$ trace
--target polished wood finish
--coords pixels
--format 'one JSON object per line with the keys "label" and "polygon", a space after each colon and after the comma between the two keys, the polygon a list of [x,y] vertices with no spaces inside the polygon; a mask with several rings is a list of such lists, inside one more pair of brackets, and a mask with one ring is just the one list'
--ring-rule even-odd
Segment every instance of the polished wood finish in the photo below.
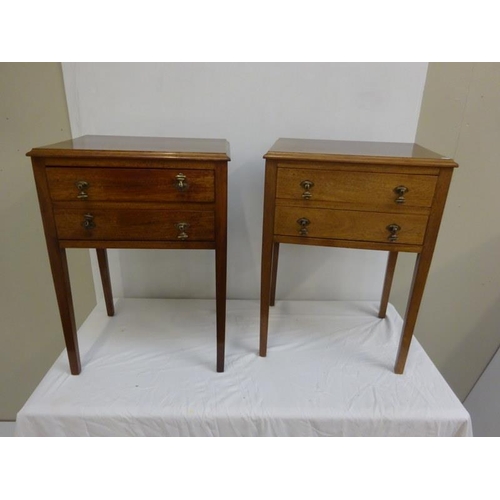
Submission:
{"label": "polished wood finish", "polygon": [[298,236],[291,236],[275,235],[274,240],[279,243],[296,244],[314,246],[322,246],[329,247],[362,249],[367,250],[394,251],[397,246],[397,252],[420,252],[422,248],[422,245],[410,245],[399,243],[391,243],[363,241],[338,240],[336,239],[318,238]]}
{"label": "polished wood finish", "polygon": [[275,214],[274,207],[276,192],[276,163],[269,159],[266,163],[265,185],[263,215],[262,259],[261,262],[261,292],[260,315],[260,344],[259,355],[265,357],[267,354],[267,345],[269,312],[271,297],[272,253],[273,252],[274,236],[273,230]]}
{"label": "polished wood finish", "polygon": [[217,160],[230,161],[229,143],[223,139],[170,138],[156,137],[145,137],[90,135],[86,135],[81,137],[46,146],[35,148],[29,152],[27,156],[54,157],[98,158],[107,157],[140,159],[149,158],[195,159],[202,162]]}
{"label": "polished wood finish", "polygon": [[[46,167],[69,166],[68,160],[71,159],[72,166],[76,168],[95,168],[96,161],[104,157],[106,158],[106,168],[123,168],[146,169],[154,168],[157,169],[162,169],[211,170],[215,170],[218,161],[184,159],[163,157],[151,157],[147,156],[140,158],[136,156],[109,156],[109,152],[101,157],[94,157],[86,153],[87,156],[81,157],[73,155],[69,157],[65,156],[57,156],[46,158]],[[35,156],[34,150],[27,155]]]}
{"label": "polished wood finish", "polygon": [[378,317],[385,318],[398,252],[415,252],[418,256],[394,372],[403,373],[435,245],[453,170],[458,165],[452,160],[414,144],[384,143],[370,143],[292,139],[279,139],[264,157],[266,161],[262,254],[260,356],[266,356],[267,350],[269,305],[274,305],[279,249],[279,243],[381,250],[389,251],[389,255]]}
{"label": "polished wood finish", "polygon": [[[66,240],[167,240],[179,241],[180,232],[175,224],[183,222],[190,224],[184,233],[188,235],[188,241],[214,241],[214,213],[205,211],[138,210],[134,208],[116,210],[107,209],[104,205],[97,209],[54,209],[54,215],[59,238]],[[92,215],[94,227],[87,230],[82,224],[86,215]]]}
{"label": "polished wood finish", "polygon": [[[397,171],[402,174],[419,175],[439,175],[439,169],[434,166],[407,164],[400,165],[396,165],[389,163],[371,162],[372,158],[359,157],[359,161],[355,163],[350,163],[346,160],[340,160],[333,163],[324,160],[329,157],[325,155],[321,161],[303,160],[294,162],[283,160],[278,160],[278,168],[297,169],[310,169],[326,171],[353,172],[361,172],[360,165],[362,165],[362,171],[368,173],[383,173],[392,174],[396,172],[394,167],[397,166]],[[342,157],[348,159],[350,157]]]}
{"label": "polished wood finish", "polygon": [[[381,207],[393,207],[398,196],[393,190],[398,186],[403,185],[409,189],[405,197],[404,207],[411,207],[416,206],[431,207],[437,177],[424,175],[386,174],[371,172],[362,172],[324,171],[311,168],[307,169],[278,168],[277,189],[277,197],[307,202],[312,201],[329,201],[343,203],[357,203],[361,205],[370,205],[375,202]],[[310,191],[311,198],[307,200],[302,198],[305,189],[300,184],[305,180],[311,180],[314,184]]]}
{"label": "polished wood finish", "polygon": [[81,365],[72,297],[66,253],[65,249],[59,247],[55,223],[53,219],[49,193],[43,160],[33,158],[32,162],[35,181],[37,191],[49,258],[56,295],[69,362],[71,374],[78,375],[81,371]]}
{"label": "polished wood finish", "polygon": [[385,318],[388,303],[395,270],[397,261],[398,252],[393,252],[389,252],[387,265],[382,294],[380,307],[378,317],[381,318]]}
{"label": "polished wood finish", "polygon": [[349,141],[299,139],[281,138],[275,143],[263,158],[270,159],[283,159],[317,161],[329,161],[355,163],[359,164],[366,163],[374,163],[387,165],[430,166],[434,165],[440,168],[458,166],[453,160],[413,143],[392,143]]}
{"label": "polished wood finish", "polygon": [[411,289],[404,321],[403,329],[394,370],[398,374],[402,374],[405,366],[425,286],[427,278],[430,268],[444,209],[452,175],[452,170],[443,170],[440,175],[436,189],[436,194],[432,212],[430,216],[426,236],[426,244],[422,250],[417,256]]}
{"label": "polished wood finish", "polygon": [[[52,201],[72,201],[79,202],[79,191],[76,185],[77,181],[84,181],[89,185],[85,190],[86,202],[98,201],[137,202],[214,202],[214,170],[193,170],[180,167],[176,170],[168,169],[142,169],[139,177],[136,169],[128,168],[77,168],[51,167],[47,169],[47,175]],[[177,174],[184,174],[189,187],[186,191],[179,191],[176,187],[176,179]]]}
{"label": "polished wood finish", "polygon": [[425,215],[430,215],[430,207],[414,206],[398,205],[393,202],[392,204],[382,203],[375,199],[371,204],[361,203],[355,203],[331,201],[318,201],[313,199],[307,200],[277,198],[275,201],[276,206],[312,208],[340,210],[367,211],[366,210],[383,213]]}
{"label": "polished wood finish", "polygon": [[270,306],[274,306],[275,304],[276,291],[277,277],[278,266],[279,254],[279,249],[280,243],[276,241],[273,245],[272,265],[271,278],[271,287],[270,302]]}
{"label": "polished wood finish", "polygon": [[227,163],[229,159],[229,144],[224,140],[101,136],[86,136],[31,150],[27,155],[31,157],[49,255],[72,375],[80,373],[81,368],[65,248],[96,248],[107,312],[112,317],[114,309],[106,248],[211,249],[215,250],[217,329],[216,333],[217,371],[224,371],[227,234]]}
{"label": "polished wood finish", "polygon": [[226,317],[227,255],[227,164],[222,164],[216,171],[216,186],[217,184],[215,215],[216,222],[215,227],[215,235],[216,245],[215,249],[216,281],[216,294],[217,298],[216,307],[216,332],[217,354],[217,372],[224,372],[225,346],[225,321]]}
{"label": "polished wood finish", "polygon": [[146,249],[211,249],[215,250],[216,245],[215,241],[194,241],[184,240],[174,241],[170,240],[156,241],[150,240],[146,241],[136,240],[132,241],[128,240],[90,240],[86,241],[80,240],[59,240],[59,246],[62,248],[103,248],[118,249],[123,248]]}
{"label": "polished wood finish", "polygon": [[387,227],[394,223],[401,227],[397,237],[397,243],[416,245],[422,245],[427,224],[428,216],[405,214],[397,215],[374,212],[350,211],[319,209],[305,209],[293,207],[287,207],[277,206],[275,212],[275,222],[274,233],[278,235],[299,236],[300,226],[297,221],[304,217],[311,222],[307,227],[307,238],[324,238],[329,239],[387,243],[390,232]]}
{"label": "polished wood finish", "polygon": [[101,279],[102,283],[105,302],[108,316],[114,316],[114,304],[112,292],[111,283],[107,253],[107,249],[96,249],[97,256]]}

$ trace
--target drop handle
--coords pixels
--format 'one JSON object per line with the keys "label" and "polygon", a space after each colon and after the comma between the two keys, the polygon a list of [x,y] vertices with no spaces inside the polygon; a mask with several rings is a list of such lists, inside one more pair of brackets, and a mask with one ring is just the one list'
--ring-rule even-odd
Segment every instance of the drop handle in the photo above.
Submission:
{"label": "drop handle", "polygon": [[310,191],[313,186],[314,188],[314,182],[313,182],[309,180],[303,180],[300,184],[300,185],[304,190],[303,195],[302,193],[302,198],[308,200],[312,198],[312,194]]}
{"label": "drop handle", "polygon": [[86,230],[90,230],[96,227],[96,226],[93,219],[94,219],[94,216],[92,214],[88,213],[86,214],[84,214],[84,219],[82,223],[82,225]]}
{"label": "drop handle", "polygon": [[184,222],[180,222],[175,224],[175,226],[178,230],[180,234],[176,237],[181,240],[185,240],[189,237],[186,231],[190,226],[188,223]]}
{"label": "drop handle", "polygon": [[390,232],[390,236],[389,234],[388,239],[390,242],[396,242],[398,238],[398,234],[401,229],[400,225],[394,224],[389,224],[386,229]]}
{"label": "drop handle", "polygon": [[184,173],[180,173],[175,176],[175,180],[174,185],[178,191],[184,192],[185,191],[189,188],[189,185],[187,181],[187,177]]}
{"label": "drop handle", "polygon": [[399,196],[393,201],[398,204],[404,204],[406,200],[405,199],[404,195],[409,192],[409,189],[405,186],[401,185],[394,188],[394,192]]}
{"label": "drop handle", "polygon": [[87,195],[86,191],[90,186],[88,182],[83,180],[79,180],[75,182],[75,184],[79,192],[77,196],[78,199],[87,199],[88,197],[88,193]]}
{"label": "drop handle", "polygon": [[306,218],[299,218],[297,221],[297,222],[300,226],[299,233],[301,236],[306,236],[308,235],[308,231],[307,226],[310,225],[310,220]]}

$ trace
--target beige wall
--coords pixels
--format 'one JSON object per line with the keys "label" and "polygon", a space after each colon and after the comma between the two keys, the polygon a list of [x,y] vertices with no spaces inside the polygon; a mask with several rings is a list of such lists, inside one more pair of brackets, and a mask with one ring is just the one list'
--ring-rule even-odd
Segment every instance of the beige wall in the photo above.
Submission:
{"label": "beige wall", "polygon": [[[0,334],[0,420],[13,420],[21,407],[64,347],[62,334],[30,162],[25,153],[34,147],[70,138],[70,130],[60,63],[0,63]],[[74,294],[75,309],[78,326],[95,305],[95,299],[88,250],[74,250],[69,253],[70,270]]]}
{"label": "beige wall", "polygon": [[[500,343],[500,111],[500,63],[431,63],[429,67],[419,122],[416,142],[455,159],[460,165],[454,175],[415,334],[457,395],[463,400],[488,363]],[[404,313],[414,259],[409,255],[403,255],[399,261],[391,300],[400,313]]]}

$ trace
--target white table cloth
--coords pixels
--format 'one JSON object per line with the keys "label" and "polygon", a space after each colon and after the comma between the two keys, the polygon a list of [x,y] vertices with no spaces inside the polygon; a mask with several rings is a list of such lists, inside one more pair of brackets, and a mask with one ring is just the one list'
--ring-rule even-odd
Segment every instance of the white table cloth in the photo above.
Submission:
{"label": "white table cloth", "polygon": [[16,436],[471,436],[472,432],[470,417],[417,341],[413,340],[404,375],[393,373],[402,320],[390,304],[385,320],[377,318],[378,302],[334,302],[278,301],[270,314],[268,353],[266,358],[258,357],[259,301],[227,301],[226,372],[215,372],[215,300],[118,299],[115,318],[107,318],[103,305],[98,305],[78,332],[82,358],[82,372],[78,377],[70,375],[66,352],[62,353],[19,413],[16,426]]}

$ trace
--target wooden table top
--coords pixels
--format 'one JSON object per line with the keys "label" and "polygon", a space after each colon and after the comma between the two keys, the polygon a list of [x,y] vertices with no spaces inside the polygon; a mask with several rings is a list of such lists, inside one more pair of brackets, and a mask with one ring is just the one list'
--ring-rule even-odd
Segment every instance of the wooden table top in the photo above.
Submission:
{"label": "wooden table top", "polygon": [[452,159],[443,156],[414,143],[365,142],[303,139],[279,138],[263,158],[270,159],[287,159],[321,161],[340,161],[381,162],[399,164],[403,163],[423,165],[424,164],[454,167],[458,166]]}
{"label": "wooden table top", "polygon": [[87,157],[117,157],[134,157],[140,152],[142,156],[184,159],[215,160],[230,160],[230,152],[228,140],[222,139],[174,138],[152,137],[140,137],[92,135],[87,135],[47,146],[34,148],[26,155],[30,156]]}

